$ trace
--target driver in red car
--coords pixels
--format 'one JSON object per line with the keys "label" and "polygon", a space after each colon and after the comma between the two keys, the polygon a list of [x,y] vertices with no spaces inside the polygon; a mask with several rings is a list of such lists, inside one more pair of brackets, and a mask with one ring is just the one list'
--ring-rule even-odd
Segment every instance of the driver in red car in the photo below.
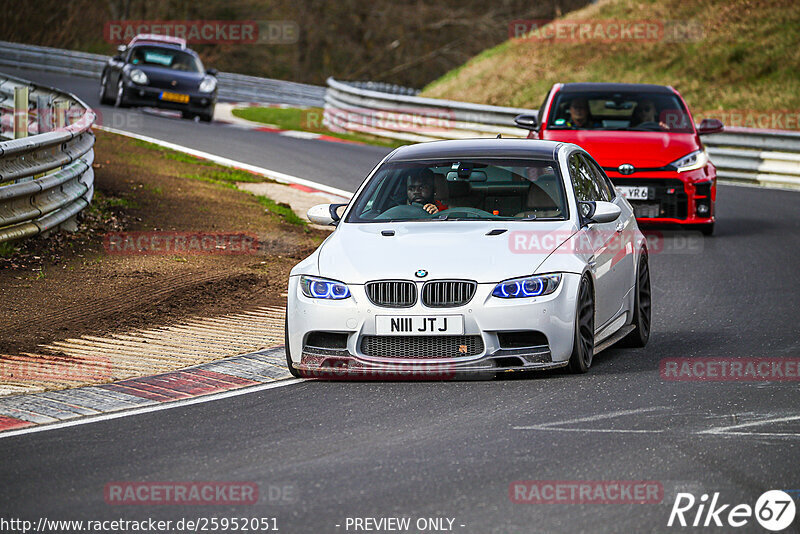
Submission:
{"label": "driver in red car", "polygon": [[648,123],[653,125],[657,125],[664,130],[669,130],[669,126],[663,121],[658,119],[658,111],[654,102],[648,99],[644,99],[639,102],[633,111],[630,124],[630,127],[638,127]]}
{"label": "driver in red car", "polygon": [[434,174],[430,169],[424,168],[416,173],[407,177],[407,205],[418,205],[430,214],[434,214],[449,208],[440,201],[434,199]]}

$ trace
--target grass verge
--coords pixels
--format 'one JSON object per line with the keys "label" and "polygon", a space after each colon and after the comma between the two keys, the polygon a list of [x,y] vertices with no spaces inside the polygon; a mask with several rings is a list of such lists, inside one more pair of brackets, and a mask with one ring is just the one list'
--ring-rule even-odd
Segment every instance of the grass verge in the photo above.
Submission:
{"label": "grass verge", "polygon": [[[609,42],[557,40],[513,39],[485,51],[426,87],[422,96],[519,107],[537,108],[554,82],[620,82],[671,85],[682,93],[697,120],[721,111],[770,112],[786,116],[787,128],[796,128],[800,107],[800,9],[794,0],[609,0],[563,15],[561,21],[650,21],[668,28],[694,28],[683,38],[670,40],[665,38],[642,42],[621,40]],[[736,114],[720,114],[735,122]],[[741,123],[732,125],[759,126]]]}
{"label": "grass verge", "polygon": [[283,108],[261,107],[236,108],[232,111],[233,115],[240,118],[273,126],[285,130],[303,131],[322,134],[344,140],[394,148],[408,144],[407,142],[362,134],[346,134],[331,131],[323,125],[323,118],[324,112],[322,108]]}

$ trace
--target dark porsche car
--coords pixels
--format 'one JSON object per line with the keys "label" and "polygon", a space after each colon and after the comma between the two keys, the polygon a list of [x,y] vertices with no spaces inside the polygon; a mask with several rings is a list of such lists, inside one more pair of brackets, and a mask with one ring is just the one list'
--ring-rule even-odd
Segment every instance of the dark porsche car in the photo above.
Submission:
{"label": "dark porsche car", "polygon": [[186,46],[185,39],[156,35],[138,35],[126,46],[120,46],[117,55],[110,59],[104,68],[101,76],[100,101],[104,104],[113,104],[118,107],[137,106],[147,106],[180,111],[184,118],[195,118],[208,122],[212,120],[217,97],[216,69],[205,70],[197,54]]}

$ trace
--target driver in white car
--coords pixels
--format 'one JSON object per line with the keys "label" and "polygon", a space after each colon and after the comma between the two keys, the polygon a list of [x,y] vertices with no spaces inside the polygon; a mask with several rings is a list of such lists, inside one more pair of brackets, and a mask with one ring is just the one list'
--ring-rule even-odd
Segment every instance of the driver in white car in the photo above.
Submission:
{"label": "driver in white car", "polygon": [[407,185],[407,205],[418,205],[432,215],[449,208],[438,200],[434,199],[434,174],[430,169],[424,168],[415,173],[408,175],[406,179]]}

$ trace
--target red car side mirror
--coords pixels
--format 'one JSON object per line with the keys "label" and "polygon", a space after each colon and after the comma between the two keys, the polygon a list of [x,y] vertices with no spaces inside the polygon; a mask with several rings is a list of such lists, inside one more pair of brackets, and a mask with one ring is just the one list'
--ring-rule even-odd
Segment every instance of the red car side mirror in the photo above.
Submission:
{"label": "red car side mirror", "polygon": [[724,130],[724,125],[720,120],[716,119],[711,119],[707,118],[702,120],[700,124],[697,128],[698,134],[702,135],[716,133],[720,132]]}

